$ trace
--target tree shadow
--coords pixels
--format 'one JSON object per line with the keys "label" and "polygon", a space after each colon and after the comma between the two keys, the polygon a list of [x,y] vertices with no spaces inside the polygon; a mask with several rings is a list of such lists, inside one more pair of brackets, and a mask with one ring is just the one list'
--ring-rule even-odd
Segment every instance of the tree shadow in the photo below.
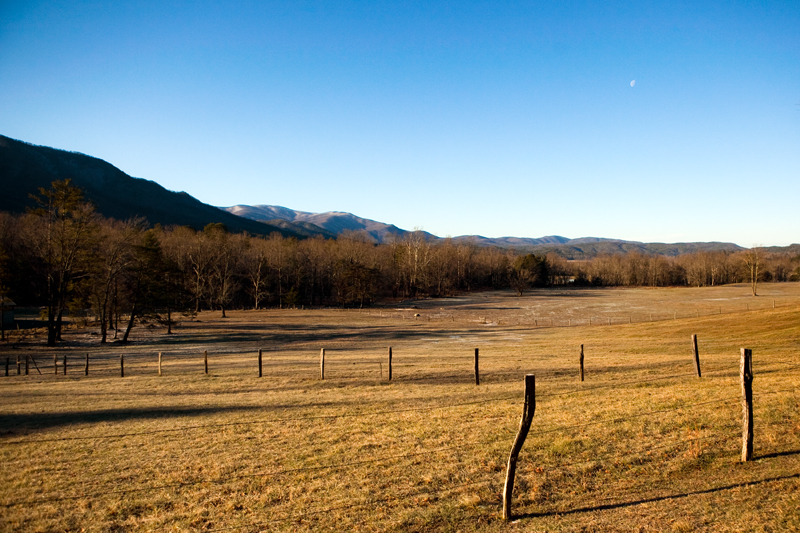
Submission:
{"label": "tree shadow", "polygon": [[94,424],[106,422],[121,422],[137,420],[171,419],[206,415],[246,411],[263,410],[261,406],[206,407],[168,407],[112,409],[89,411],[76,411],[57,413],[36,413],[0,414],[0,436],[18,435],[37,430],[44,430],[66,426],[84,424]]}
{"label": "tree shadow", "polygon": [[[702,490],[685,492],[671,495],[648,498],[631,501],[608,504],[571,509],[538,513],[529,513],[511,516],[515,519],[548,517],[569,515],[589,512],[609,510],[625,508],[648,503],[654,503],[673,500],[696,495],[710,494],[723,491],[753,486],[771,482],[800,478],[800,473],[795,473],[782,476],[778,476],[752,481],[726,485]],[[787,455],[800,453],[800,451],[792,451],[774,455]]]}

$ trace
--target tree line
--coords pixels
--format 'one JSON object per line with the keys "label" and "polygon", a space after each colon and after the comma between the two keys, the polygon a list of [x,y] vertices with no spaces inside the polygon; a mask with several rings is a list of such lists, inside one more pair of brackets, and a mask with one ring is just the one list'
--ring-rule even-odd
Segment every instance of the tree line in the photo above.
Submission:
{"label": "tree line", "polygon": [[442,239],[429,241],[419,230],[388,244],[375,244],[365,235],[351,232],[336,239],[312,238],[299,240],[274,234],[267,238],[231,233],[221,224],[210,224],[200,231],[187,227],[150,227],[141,219],[122,221],[103,218],[83,198],[82,192],[68,181],[58,181],[35,196],[38,208],[20,216],[0,212],[0,295],[25,306],[41,306],[48,332],[47,343],[52,346],[60,340],[65,315],[97,324],[102,344],[111,336],[126,341],[135,324],[159,324],[171,332],[173,314],[215,310],[246,308],[318,306],[361,307],[380,301],[451,295],[476,290],[513,288],[520,296],[529,288],[559,285],[632,286],[704,286],[748,282],[767,281],[800,280],[800,257],[753,249],[740,252],[700,252],[673,257],[651,256],[635,253],[606,255],[583,261],[569,261],[552,253],[545,256]]}

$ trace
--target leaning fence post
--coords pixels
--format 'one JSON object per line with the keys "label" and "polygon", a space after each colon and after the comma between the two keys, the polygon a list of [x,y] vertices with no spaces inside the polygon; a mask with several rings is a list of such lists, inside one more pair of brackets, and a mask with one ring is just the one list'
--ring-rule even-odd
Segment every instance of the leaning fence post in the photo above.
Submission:
{"label": "leaning fence post", "polygon": [[158,355],[158,374],[160,378],[162,375],[162,352],[159,352]]}
{"label": "leaning fence post", "polygon": [[753,406],[752,383],[753,379],[752,360],[752,350],[741,347],[740,370],[740,374],[742,390],[742,407],[743,411],[742,420],[742,462],[746,462],[752,460],[753,450]]}
{"label": "leaning fence post", "polygon": [[86,353],[85,370],[85,376],[88,376],[89,370],[89,353]]}
{"label": "leaning fence post", "polygon": [[479,349],[475,347],[474,356],[474,368],[475,380],[475,384],[478,385],[480,384],[479,371]]}
{"label": "leaning fence post", "polygon": [[580,381],[583,382],[584,380],[584,346],[582,343],[580,346]]}
{"label": "leaning fence post", "polygon": [[323,347],[320,352],[320,379],[324,380],[325,355],[325,350]]}
{"label": "leaning fence post", "polygon": [[697,338],[696,334],[692,334],[692,342],[694,358],[697,373],[698,377],[701,377],[701,371],[699,358],[699,354]]}
{"label": "leaning fence post", "polygon": [[388,380],[391,381],[392,379],[392,347],[388,347]]}
{"label": "leaning fence post", "polygon": [[124,378],[124,354],[121,353],[120,356],[120,377]]}
{"label": "leaning fence post", "polygon": [[258,376],[262,378],[262,349],[258,349]]}
{"label": "leaning fence post", "polygon": [[530,374],[525,376],[525,392],[523,413],[520,424],[520,427],[513,444],[508,463],[503,495],[503,519],[510,520],[511,516],[511,499],[512,495],[517,461],[519,453],[526,438],[535,412],[535,375]]}
{"label": "leaning fence post", "polygon": [[208,355],[207,350],[204,350],[204,370],[205,374],[208,374]]}

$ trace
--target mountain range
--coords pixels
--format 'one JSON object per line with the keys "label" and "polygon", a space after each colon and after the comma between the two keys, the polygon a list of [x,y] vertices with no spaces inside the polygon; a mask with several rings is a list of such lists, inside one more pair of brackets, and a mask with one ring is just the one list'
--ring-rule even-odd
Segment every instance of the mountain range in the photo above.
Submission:
{"label": "mountain range", "polygon": [[[473,243],[479,246],[494,246],[519,249],[539,253],[556,253],[568,259],[582,259],[601,254],[637,252],[644,254],[657,254],[674,256],[693,251],[734,251],[742,248],[734,244],[719,242],[691,243],[646,243],[614,239],[590,237],[572,239],[561,236],[548,236],[537,238],[526,238],[512,237],[490,238],[477,235],[467,235],[451,238],[454,243]],[[289,209],[281,206],[265,205],[237,205],[230,207],[222,208],[231,213],[254,220],[276,224],[282,221],[294,223],[307,223],[310,230],[314,227],[339,235],[348,232],[361,233],[376,243],[384,243],[394,239],[401,239],[410,232],[393,225],[359,217],[347,212],[314,213]],[[428,239],[437,240],[437,236],[424,232]]]}
{"label": "mountain range", "polygon": [[[95,205],[99,213],[109,218],[126,219],[137,216],[145,218],[150,224],[185,225],[200,229],[211,223],[223,223],[230,231],[266,235],[277,232],[287,237],[304,238],[314,236],[332,238],[350,232],[356,232],[377,243],[404,238],[409,232],[394,225],[363,218],[344,212],[311,213],[272,205],[242,205],[220,208],[203,203],[186,193],[169,191],[154,181],[132,177],[106,161],[84,154],[35,145],[0,135],[0,211],[20,213],[36,205],[29,195],[37,194],[40,188],[48,188],[53,181],[69,179],[84,191],[85,197]],[[469,242],[479,246],[509,247],[540,253],[553,252],[570,259],[581,259],[604,253],[622,253],[636,251],[645,254],[677,255],[698,250],[719,250],[734,251],[742,248],[732,243],[713,242],[699,243],[650,243],[591,237],[574,239],[558,236],[535,238],[506,237],[496,238],[471,235],[452,238],[453,242]],[[426,233],[427,239],[438,240],[437,236]]]}

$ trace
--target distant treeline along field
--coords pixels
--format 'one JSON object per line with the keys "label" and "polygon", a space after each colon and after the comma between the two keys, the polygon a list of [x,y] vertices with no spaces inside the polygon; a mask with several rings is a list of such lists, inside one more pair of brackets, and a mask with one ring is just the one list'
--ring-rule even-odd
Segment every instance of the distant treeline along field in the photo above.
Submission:
{"label": "distant treeline along field", "polygon": [[274,234],[266,238],[228,232],[222,224],[210,224],[200,232],[188,227],[148,228],[145,220],[118,221],[101,217],[84,201],[82,191],[66,181],[54,182],[49,190],[40,190],[37,209],[21,216],[0,212],[0,299],[12,300],[19,306],[40,306],[46,309],[49,346],[60,340],[62,320],[66,312],[73,318],[98,321],[102,343],[124,317],[125,339],[135,323],[155,322],[170,326],[172,312],[196,312],[202,310],[240,308],[322,306],[366,306],[381,301],[429,296],[446,296],[473,290],[514,288],[521,296],[529,287],[560,286],[701,286],[749,282],[755,295],[758,281],[800,281],[800,257],[787,252],[769,252],[756,248],[735,252],[698,252],[672,257],[634,253],[602,255],[583,261],[568,261],[554,254],[540,255],[445,240],[430,241],[419,231],[390,244],[375,244],[356,233],[334,239],[312,238],[299,240]]}

